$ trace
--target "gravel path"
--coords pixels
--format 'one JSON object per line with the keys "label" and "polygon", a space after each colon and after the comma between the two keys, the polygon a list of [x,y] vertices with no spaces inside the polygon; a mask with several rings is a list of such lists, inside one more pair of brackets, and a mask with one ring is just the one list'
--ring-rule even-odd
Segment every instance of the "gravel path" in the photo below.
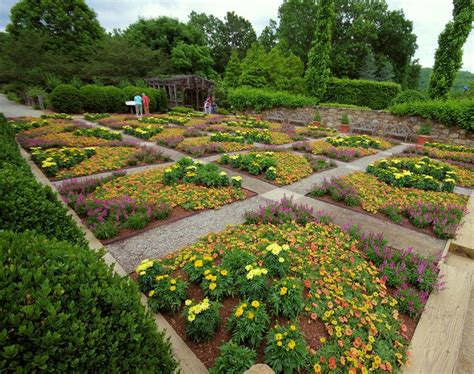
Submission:
{"label": "gravel path", "polygon": [[137,265],[145,258],[151,258],[162,257],[183,247],[191,244],[195,242],[201,237],[209,233],[224,230],[228,224],[238,224],[243,222],[244,211],[257,209],[259,205],[267,203],[269,201],[259,196],[256,196],[249,199],[224,206],[217,210],[209,210],[180,220],[165,226],[158,227],[142,234],[136,236],[107,246],[108,250],[123,267],[128,272],[132,272]]}

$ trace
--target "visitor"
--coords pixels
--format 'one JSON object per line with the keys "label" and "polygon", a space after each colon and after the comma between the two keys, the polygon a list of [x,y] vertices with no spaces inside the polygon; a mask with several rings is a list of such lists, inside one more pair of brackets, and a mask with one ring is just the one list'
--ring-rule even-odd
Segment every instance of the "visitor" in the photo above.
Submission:
{"label": "visitor", "polygon": [[145,93],[142,93],[142,101],[144,114],[147,115],[150,113],[149,110],[150,99],[149,98]]}
{"label": "visitor", "polygon": [[143,103],[142,98],[139,93],[137,93],[134,98],[136,113],[137,117],[143,115],[143,110],[142,105]]}
{"label": "visitor", "polygon": [[210,96],[208,97],[207,97],[204,103],[204,112],[207,114],[209,114],[211,110],[212,102],[212,100]]}
{"label": "visitor", "polygon": [[215,99],[215,97],[212,97],[211,106],[211,114],[216,114],[217,112],[217,105]]}

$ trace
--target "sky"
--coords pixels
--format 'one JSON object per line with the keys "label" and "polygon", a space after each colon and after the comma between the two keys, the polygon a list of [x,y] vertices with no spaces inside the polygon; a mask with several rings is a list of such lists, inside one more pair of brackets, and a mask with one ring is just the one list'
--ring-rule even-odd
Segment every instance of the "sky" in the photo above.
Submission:
{"label": "sky", "polygon": [[[86,0],[87,4],[96,11],[99,20],[103,27],[110,31],[116,28],[124,29],[139,17],[150,18],[164,15],[173,17],[186,22],[189,14],[193,9],[199,13],[204,12],[223,19],[227,11],[234,11],[239,15],[248,19],[253,25],[258,35],[267,24],[270,18],[277,20],[278,7],[283,0],[140,0]],[[452,5],[452,0],[387,0],[389,9],[394,10],[402,9],[409,20],[413,21],[414,27],[414,32],[417,36],[418,49],[415,56],[423,67],[432,67],[439,33],[443,30],[446,23],[451,19]],[[467,70],[474,73],[474,29],[470,35],[464,47],[463,64],[462,70]],[[4,30],[9,21],[10,8],[18,1],[12,0],[0,0],[0,30]]]}

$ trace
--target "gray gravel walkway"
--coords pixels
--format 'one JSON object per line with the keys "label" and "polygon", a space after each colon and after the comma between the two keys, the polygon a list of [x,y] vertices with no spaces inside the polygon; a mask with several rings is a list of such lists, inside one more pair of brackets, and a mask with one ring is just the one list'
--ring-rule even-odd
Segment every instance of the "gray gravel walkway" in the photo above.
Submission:
{"label": "gray gravel walkway", "polygon": [[217,210],[209,210],[180,220],[165,226],[155,228],[142,234],[136,236],[119,242],[108,245],[107,248],[127,272],[132,272],[141,261],[146,258],[153,258],[162,257],[169,253],[173,252],[193,243],[208,233],[224,230],[228,224],[238,224],[243,222],[244,211],[257,209],[259,205],[268,203],[269,201],[259,196],[256,196],[249,199],[224,206]]}
{"label": "gray gravel walkway", "polygon": [[37,110],[25,105],[19,104],[15,102],[8,100],[4,94],[0,94],[0,113],[3,113],[7,117],[18,117],[25,116],[40,117],[44,112]]}

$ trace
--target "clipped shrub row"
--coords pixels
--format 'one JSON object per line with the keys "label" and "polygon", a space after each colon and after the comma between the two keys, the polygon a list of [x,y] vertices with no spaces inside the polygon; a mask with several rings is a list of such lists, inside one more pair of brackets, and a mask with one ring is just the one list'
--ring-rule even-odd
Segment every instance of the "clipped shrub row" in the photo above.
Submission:
{"label": "clipped shrub row", "polygon": [[2,348],[0,354],[0,372],[34,372],[45,371],[74,372],[173,372],[178,365],[171,354],[170,344],[156,328],[153,320],[145,311],[140,302],[137,287],[128,280],[117,275],[101,259],[102,253],[96,253],[87,248],[84,235],[57,199],[56,194],[48,187],[44,187],[35,180],[27,164],[21,156],[15,142],[14,133],[0,113],[0,221],[0,306],[0,340]]}
{"label": "clipped shrub row", "polygon": [[401,92],[401,85],[391,82],[381,82],[361,80],[340,79],[334,78],[328,84],[326,92],[322,101],[332,103],[347,104],[366,107],[377,110],[387,108],[395,97]]}
{"label": "clipped shrub row", "polygon": [[88,112],[103,113],[101,112],[119,113],[128,111],[125,101],[130,100],[137,94],[145,93],[150,99],[150,112],[165,111],[167,107],[167,101],[165,91],[156,89],[128,86],[122,89],[117,87],[109,86],[85,85],[79,89],[71,85],[63,84],[56,87],[51,93],[49,97],[51,104],[56,111],[64,113],[78,113],[83,111]]}
{"label": "clipped shrub row", "polygon": [[474,99],[468,99],[464,100],[445,100],[447,101],[438,100],[416,101],[393,105],[388,109],[392,114],[399,115],[417,115],[429,119],[438,121],[448,126],[457,126],[463,128],[468,131],[474,131]]}
{"label": "clipped shrub row", "polygon": [[273,91],[247,87],[241,87],[229,90],[227,98],[228,103],[236,110],[242,111],[248,109],[254,109],[259,111],[276,107],[287,107],[292,108],[310,106],[315,105],[315,99],[306,96],[296,95],[281,91]]}

